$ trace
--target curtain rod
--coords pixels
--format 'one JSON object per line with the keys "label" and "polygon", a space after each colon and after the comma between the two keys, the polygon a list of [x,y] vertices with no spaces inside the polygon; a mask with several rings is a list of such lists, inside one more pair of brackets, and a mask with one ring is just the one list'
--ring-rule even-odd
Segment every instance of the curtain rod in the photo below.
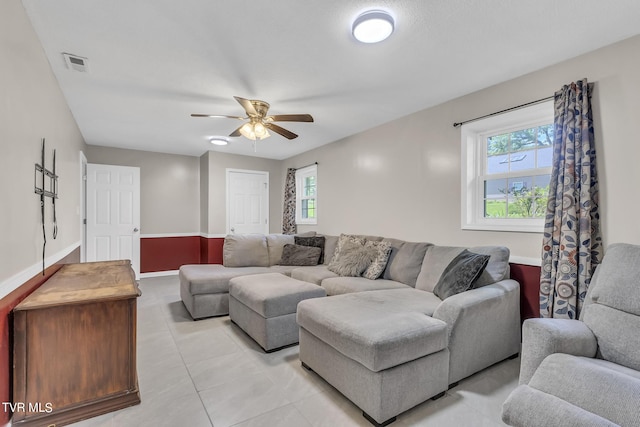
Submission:
{"label": "curtain rod", "polygon": [[310,166],[317,165],[318,165],[318,162],[314,162],[312,163],[295,169],[297,170],[305,168]]}
{"label": "curtain rod", "polygon": [[543,102],[549,100],[554,99],[554,95],[547,97],[530,102],[513,107],[482,116],[471,119],[453,124],[453,127],[458,127],[464,124],[482,119],[513,110],[522,108],[528,106]]}

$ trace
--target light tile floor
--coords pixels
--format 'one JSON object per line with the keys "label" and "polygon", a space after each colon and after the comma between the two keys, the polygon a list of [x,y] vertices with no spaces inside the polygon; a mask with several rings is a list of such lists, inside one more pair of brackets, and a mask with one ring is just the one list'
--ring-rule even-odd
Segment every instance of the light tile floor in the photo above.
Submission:
{"label": "light tile floor", "polygon": [[[142,295],[138,300],[138,374],[142,404],[73,424],[77,427],[137,426],[241,427],[302,427],[371,426],[362,416],[360,410],[314,373],[301,367],[298,357],[298,345],[267,354],[226,316],[196,321],[192,321],[180,299],[177,275],[142,279],[140,283]],[[502,403],[517,384],[519,358],[502,362],[460,382],[458,386],[448,390],[444,397],[435,401],[428,401],[400,415],[392,427],[420,426],[489,427],[503,426],[500,417]]]}

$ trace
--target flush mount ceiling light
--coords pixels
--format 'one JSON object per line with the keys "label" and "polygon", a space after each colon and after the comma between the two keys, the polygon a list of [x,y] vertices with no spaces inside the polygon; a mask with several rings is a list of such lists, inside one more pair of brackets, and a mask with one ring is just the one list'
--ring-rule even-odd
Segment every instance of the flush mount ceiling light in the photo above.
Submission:
{"label": "flush mount ceiling light", "polygon": [[389,37],[394,32],[394,19],[386,12],[378,10],[371,10],[363,13],[357,17],[352,26],[352,32],[354,37],[359,41],[365,43],[377,43],[382,41]]}
{"label": "flush mount ceiling light", "polygon": [[210,142],[215,145],[222,146],[227,145],[228,143],[228,139],[224,137],[212,137],[211,139],[210,137]]}

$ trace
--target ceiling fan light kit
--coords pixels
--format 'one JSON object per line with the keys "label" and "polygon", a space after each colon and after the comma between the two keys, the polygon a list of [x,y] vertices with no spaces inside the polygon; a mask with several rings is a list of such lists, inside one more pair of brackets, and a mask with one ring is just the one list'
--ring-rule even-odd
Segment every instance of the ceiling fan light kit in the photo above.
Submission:
{"label": "ceiling fan light kit", "polygon": [[270,137],[270,134],[264,124],[259,121],[252,121],[241,126],[239,132],[245,137],[251,140],[255,140],[257,139],[261,140]]}
{"label": "ceiling fan light kit", "polygon": [[379,10],[372,10],[363,13],[356,18],[352,26],[352,34],[357,40],[363,43],[378,43],[388,38],[393,32],[395,23],[393,17],[387,12]]}

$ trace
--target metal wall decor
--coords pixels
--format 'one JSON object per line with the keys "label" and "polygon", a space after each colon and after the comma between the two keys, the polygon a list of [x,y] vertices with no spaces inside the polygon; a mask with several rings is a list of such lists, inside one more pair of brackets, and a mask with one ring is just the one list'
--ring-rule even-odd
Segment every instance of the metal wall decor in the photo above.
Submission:
{"label": "metal wall decor", "polygon": [[56,239],[58,231],[56,212],[56,200],[58,197],[58,176],[56,173],[56,150],[53,151],[53,163],[52,170],[46,169],[45,158],[45,139],[42,137],[41,160],[41,164],[36,163],[34,171],[34,192],[40,196],[41,214],[43,237],[42,264],[43,269],[42,274],[45,275],[45,252],[47,240],[46,238],[45,217],[45,200],[48,196],[52,199],[53,213],[53,238]]}

